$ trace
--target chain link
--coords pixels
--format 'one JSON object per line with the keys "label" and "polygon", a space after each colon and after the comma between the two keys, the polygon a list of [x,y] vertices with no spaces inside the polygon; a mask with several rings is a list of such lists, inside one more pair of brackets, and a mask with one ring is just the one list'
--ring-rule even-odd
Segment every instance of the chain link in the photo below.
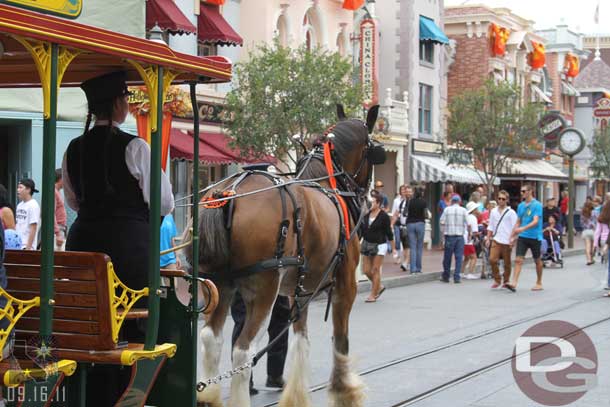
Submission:
{"label": "chain link", "polygon": [[234,376],[239,374],[243,372],[244,370],[251,369],[253,365],[253,358],[251,360],[233,369],[227,371],[214,377],[208,379],[197,383],[196,387],[198,392],[202,392],[207,387],[212,384],[216,384],[220,383],[223,379],[230,379]]}

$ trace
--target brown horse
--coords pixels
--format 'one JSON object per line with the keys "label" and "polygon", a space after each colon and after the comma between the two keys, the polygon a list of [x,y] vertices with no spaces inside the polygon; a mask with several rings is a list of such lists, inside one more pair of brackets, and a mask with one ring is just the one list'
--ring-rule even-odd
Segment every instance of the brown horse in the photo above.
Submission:
{"label": "brown horse", "polygon": [[[258,172],[251,172],[246,175],[231,178],[218,185],[214,196],[224,196],[217,192],[230,190],[240,197],[219,208],[203,207],[200,211],[200,255],[198,260],[199,272],[215,278],[220,293],[219,306],[209,315],[200,335],[203,353],[203,374],[206,379],[218,375],[223,326],[236,290],[240,292],[246,306],[247,314],[244,327],[234,347],[232,358],[234,367],[242,366],[252,358],[255,340],[265,330],[277,294],[287,295],[300,304],[308,300],[306,295],[294,299],[299,275],[303,275],[301,291],[311,293],[334,279],[332,309],[334,357],[329,389],[331,406],[362,406],[364,394],[362,381],[351,371],[348,355],[348,326],[349,316],[357,291],[356,270],[359,260],[359,240],[357,235],[345,236],[342,220],[345,212],[336,203],[329,178],[320,180],[319,186],[296,183],[294,179],[285,178],[286,186],[278,188],[276,179]],[[342,108],[338,109],[339,121],[320,142],[332,141],[339,190],[350,190],[345,199],[354,203],[347,220],[352,230],[356,227],[369,184],[372,165],[386,160],[382,146],[373,144],[369,136],[377,117],[378,105],[369,110],[366,124],[359,120],[345,118]],[[293,324],[294,334],[289,354],[290,368],[280,403],[284,407],[310,407],[308,376],[307,308],[303,307],[298,320]],[[328,172],[318,147],[317,154],[312,153],[301,160],[297,173],[301,181],[328,177]],[[229,407],[250,407],[248,386],[250,368],[232,377]],[[285,258],[305,259],[300,272],[298,266],[277,262],[237,278],[233,272],[278,257],[278,246]],[[198,400],[214,407],[222,406],[219,384],[210,384],[199,395]],[[339,250],[342,254],[334,273],[326,273]],[[301,224],[300,240],[297,236],[296,222]],[[283,232],[280,227],[287,218],[289,222]],[[280,248],[277,242],[283,234],[284,240]],[[304,256],[299,257],[299,246],[304,250]],[[280,189],[285,189],[283,198]]]}

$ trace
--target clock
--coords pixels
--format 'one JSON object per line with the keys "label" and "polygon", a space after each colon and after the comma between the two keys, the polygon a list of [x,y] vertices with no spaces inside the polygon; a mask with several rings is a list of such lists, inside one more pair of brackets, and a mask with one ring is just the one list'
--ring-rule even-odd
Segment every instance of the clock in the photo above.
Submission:
{"label": "clock", "polygon": [[581,152],[585,146],[585,140],[584,135],[582,131],[578,129],[570,127],[563,130],[559,135],[559,149],[565,154],[569,156],[573,156]]}

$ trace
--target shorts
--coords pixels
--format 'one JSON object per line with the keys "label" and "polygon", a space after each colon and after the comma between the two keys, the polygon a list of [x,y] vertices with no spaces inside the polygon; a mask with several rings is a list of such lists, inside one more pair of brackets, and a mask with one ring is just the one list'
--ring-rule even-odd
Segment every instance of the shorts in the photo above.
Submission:
{"label": "shorts", "polygon": [[594,236],[595,234],[593,230],[589,229],[582,231],[582,238],[586,240],[594,240]]}
{"label": "shorts", "polygon": [[408,249],[410,248],[409,243],[409,241],[406,224],[405,226],[400,225],[402,226],[399,226],[400,234],[400,239],[403,249]]}
{"label": "shorts", "polygon": [[530,249],[534,260],[540,259],[541,255],[541,241],[536,239],[519,237],[517,241],[516,256],[519,257],[525,257],[528,249]]}
{"label": "shorts", "polygon": [[476,255],[476,250],[474,245],[470,244],[466,244],[465,246],[464,244],[464,256],[467,257],[472,255]]}

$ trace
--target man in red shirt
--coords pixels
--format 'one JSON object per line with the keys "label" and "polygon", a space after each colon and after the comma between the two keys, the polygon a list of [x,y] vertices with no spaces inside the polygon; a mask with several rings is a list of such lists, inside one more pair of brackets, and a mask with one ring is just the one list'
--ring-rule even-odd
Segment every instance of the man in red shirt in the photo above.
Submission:
{"label": "man in red shirt", "polygon": [[56,169],[55,186],[55,221],[54,225],[55,237],[55,251],[65,251],[65,243],[67,231],[67,217],[64,202],[64,200],[60,191],[63,187],[62,173],[62,169]]}
{"label": "man in red shirt", "polygon": [[561,224],[566,232],[567,230],[567,218],[569,211],[569,198],[568,193],[565,189],[561,194],[560,208],[561,214]]}

